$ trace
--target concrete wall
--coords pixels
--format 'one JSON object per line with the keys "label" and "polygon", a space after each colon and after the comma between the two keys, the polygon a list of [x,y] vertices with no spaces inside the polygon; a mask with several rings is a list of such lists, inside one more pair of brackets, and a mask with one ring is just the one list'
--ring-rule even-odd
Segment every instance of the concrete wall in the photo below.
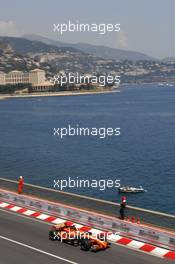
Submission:
{"label": "concrete wall", "polygon": [[[40,198],[45,199],[52,201],[61,203],[80,208],[116,217],[119,216],[120,205],[116,203],[111,202],[80,195],[72,194],[73,193],[63,192],[59,191],[34,185],[29,184],[25,184],[24,193],[30,195]],[[152,211],[130,206],[128,204],[126,212],[127,216],[131,216],[140,217],[141,222],[147,223],[158,226],[173,230],[175,230],[175,215],[170,215],[162,213]],[[13,191],[17,191],[17,181],[8,180],[0,177],[0,188]]]}

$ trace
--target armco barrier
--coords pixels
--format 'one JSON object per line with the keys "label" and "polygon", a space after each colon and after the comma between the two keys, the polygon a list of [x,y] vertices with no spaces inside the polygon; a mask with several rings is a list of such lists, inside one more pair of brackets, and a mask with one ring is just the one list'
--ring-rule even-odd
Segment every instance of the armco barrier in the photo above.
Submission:
{"label": "armco barrier", "polygon": [[[55,190],[34,185],[29,184],[25,184],[24,189],[24,193],[26,194],[35,196],[39,198],[46,199],[51,201],[63,203],[67,205],[74,206],[88,210],[116,217],[116,215],[119,215],[119,211],[120,207],[119,204],[111,202],[79,195],[74,194],[66,192],[63,192]],[[140,218],[142,223],[147,223],[165,228],[168,228],[174,230],[175,228],[175,215],[171,215],[152,211],[127,205],[127,209],[126,214],[133,217]],[[0,187],[8,190],[17,191],[17,182],[12,180],[8,180],[0,177]]]}
{"label": "armco barrier", "polygon": [[151,243],[155,245],[164,247],[171,250],[175,250],[175,234],[158,229],[153,228],[148,226],[135,224],[120,220],[120,219],[95,213],[88,214],[90,213],[88,211],[75,208],[58,203],[55,203],[44,200],[39,199],[25,195],[19,195],[12,192],[0,189],[0,200],[24,207],[48,213],[55,216],[61,217],[65,219],[68,219],[74,222],[77,222],[84,225],[90,226],[115,233],[118,232],[123,235],[129,237],[134,238],[147,243]]}

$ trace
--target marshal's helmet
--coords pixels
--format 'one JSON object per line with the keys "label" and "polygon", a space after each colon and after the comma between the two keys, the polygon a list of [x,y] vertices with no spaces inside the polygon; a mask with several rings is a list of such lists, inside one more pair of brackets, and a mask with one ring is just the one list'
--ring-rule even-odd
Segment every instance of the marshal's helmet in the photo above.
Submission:
{"label": "marshal's helmet", "polygon": [[122,196],[122,203],[126,203],[126,196]]}

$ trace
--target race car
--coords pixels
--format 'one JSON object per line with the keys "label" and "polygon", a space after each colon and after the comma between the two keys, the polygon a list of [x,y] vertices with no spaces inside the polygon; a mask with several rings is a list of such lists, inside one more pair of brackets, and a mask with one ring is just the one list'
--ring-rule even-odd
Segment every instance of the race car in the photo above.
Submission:
{"label": "race car", "polygon": [[87,251],[92,250],[90,251],[96,252],[102,250],[104,250],[110,247],[110,243],[107,241],[100,239],[96,237],[91,236],[86,238],[85,238],[81,240],[80,244],[80,248],[83,250]]}
{"label": "race car", "polygon": [[95,252],[106,249],[110,247],[110,243],[107,240],[105,234],[101,235],[93,236],[92,233],[88,232],[83,232],[75,226],[71,224],[69,223],[71,222],[65,222],[65,223],[52,226],[51,230],[49,232],[49,239],[53,241],[57,240],[63,242],[68,243],[75,246],[80,246],[81,249],[87,251],[91,250],[91,251]]}
{"label": "race car", "polygon": [[80,233],[80,230],[78,229],[73,225],[68,222],[66,222],[64,223],[52,226],[51,230],[49,232],[49,239],[53,241],[57,240],[60,241],[73,244],[74,246],[75,244],[79,245],[79,240],[78,233]]}

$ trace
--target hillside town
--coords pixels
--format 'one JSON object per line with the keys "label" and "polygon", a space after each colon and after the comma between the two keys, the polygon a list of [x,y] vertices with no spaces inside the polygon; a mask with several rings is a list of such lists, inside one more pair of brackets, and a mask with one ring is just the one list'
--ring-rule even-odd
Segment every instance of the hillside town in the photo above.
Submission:
{"label": "hillside town", "polygon": [[[70,73],[74,74],[78,73],[90,76],[106,75],[110,74],[114,76],[120,76],[121,80],[121,84],[130,83],[132,84],[137,83],[160,83],[164,82],[169,83],[175,83],[175,61],[170,59],[169,61],[151,60],[140,60],[136,61],[126,60],[117,60],[101,58],[94,55],[82,52],[75,49],[65,48],[60,48],[43,44],[43,48],[41,43],[35,42],[35,48],[26,50],[22,47],[21,52],[9,42],[6,42],[0,39],[0,82],[1,92],[7,90],[3,86],[15,86],[21,90],[27,90],[27,92],[46,91],[72,90],[87,89],[94,89],[99,88],[99,85],[89,85],[88,82],[85,86],[77,85],[67,85],[63,87],[55,86],[49,81],[56,75],[61,75]],[[116,88],[115,84],[105,87],[106,89],[111,88]],[[21,46],[24,41],[25,40],[21,39]]]}

